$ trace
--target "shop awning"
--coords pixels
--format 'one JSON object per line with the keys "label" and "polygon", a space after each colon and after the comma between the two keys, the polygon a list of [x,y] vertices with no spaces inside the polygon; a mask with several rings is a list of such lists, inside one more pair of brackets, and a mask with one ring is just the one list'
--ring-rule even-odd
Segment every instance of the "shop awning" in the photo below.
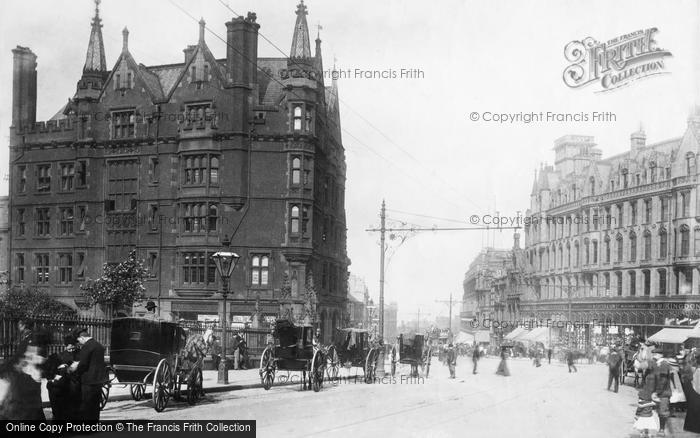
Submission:
{"label": "shop awning", "polygon": [[689,329],[677,328],[663,328],[658,332],[647,339],[652,342],[663,343],[668,343],[679,344],[683,343],[692,335],[697,332],[693,330]]}
{"label": "shop awning", "polygon": [[546,342],[548,337],[549,327],[537,327],[532,330],[526,335],[518,339],[522,341],[537,342]]}
{"label": "shop awning", "polygon": [[490,343],[490,332],[485,330],[480,330],[476,332],[474,336],[477,343]]}
{"label": "shop awning", "polygon": [[470,345],[474,343],[475,337],[474,335],[463,331],[462,331],[454,338],[454,343],[459,344],[468,344]]}
{"label": "shop awning", "polygon": [[506,335],[505,334],[505,339],[511,340],[515,340],[517,336],[523,334],[528,331],[523,327],[516,327],[515,329]]}

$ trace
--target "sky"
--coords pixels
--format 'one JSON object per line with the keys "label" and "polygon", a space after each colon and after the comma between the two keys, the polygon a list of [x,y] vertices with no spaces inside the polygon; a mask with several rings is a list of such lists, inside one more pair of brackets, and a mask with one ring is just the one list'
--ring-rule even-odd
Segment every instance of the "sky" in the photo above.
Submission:
{"label": "sky", "polygon": [[[605,157],[629,150],[630,134],[643,125],[649,143],[682,136],[693,104],[699,103],[698,2],[686,0],[661,4],[657,1],[593,1],[442,0],[438,2],[347,0],[307,0],[309,25],[314,38],[320,23],[325,68],[331,68],[335,56],[338,70],[350,70],[353,74],[339,79],[340,108],[347,165],[346,202],[350,272],[364,278],[377,302],[379,283],[379,235],[365,230],[378,226],[381,201],[386,200],[388,225],[396,227],[469,227],[472,215],[514,216],[527,210],[534,172],[545,162],[552,164],[554,140],[566,134],[592,135]],[[261,34],[286,53],[290,50],[297,0],[200,0],[102,0],[101,13],[108,68],[112,67],[121,49],[121,31],[126,25],[130,33],[129,48],[137,62],[150,65],[182,62],[184,47],[197,42],[199,17],[207,21],[207,43],[217,58],[225,57],[225,24],[236,13],[256,12]],[[6,146],[11,118],[12,50],[16,45],[29,46],[38,56],[38,120],[49,120],[73,93],[84,63],[94,6],[91,0],[6,0],[0,3],[0,127]],[[400,232],[390,241],[384,300],[399,302],[399,320],[411,319],[418,309],[429,318],[448,315],[448,306],[436,301],[461,297],[464,273],[483,246],[512,247],[514,230]],[[571,41],[591,37],[601,42],[648,27],[657,28],[656,45],[673,53],[665,59],[665,74],[643,79],[611,92],[598,93],[596,87],[568,88],[561,76],[568,64],[563,49]],[[615,115],[610,121],[580,122],[499,123],[484,121],[484,113],[544,113],[591,114],[595,111]],[[278,49],[261,37],[258,56],[280,57]],[[0,176],[8,172],[8,149],[0,146]],[[400,78],[401,69],[419,69],[413,78]],[[0,193],[7,194],[7,181],[0,177]],[[469,119],[475,111],[479,121]]]}

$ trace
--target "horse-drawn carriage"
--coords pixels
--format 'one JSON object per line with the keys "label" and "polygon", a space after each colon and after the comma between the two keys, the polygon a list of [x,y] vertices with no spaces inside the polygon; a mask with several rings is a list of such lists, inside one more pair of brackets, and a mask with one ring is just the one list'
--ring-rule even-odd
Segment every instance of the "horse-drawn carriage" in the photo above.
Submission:
{"label": "horse-drawn carriage", "polygon": [[[181,401],[183,394],[189,404],[194,404],[203,396],[202,356],[193,362],[182,353],[186,340],[186,334],[183,328],[175,323],[138,318],[119,318],[112,321],[111,338],[110,365],[116,383],[130,385],[130,390],[133,400],[138,401],[144,397],[148,385],[152,386],[152,398],[156,412],[164,410],[170,398]],[[106,404],[106,396],[102,400]]]}
{"label": "horse-drawn carriage", "polygon": [[350,328],[338,329],[335,330],[332,345],[328,348],[326,356],[327,360],[327,372],[330,380],[335,381],[338,377],[340,366],[363,368],[365,383],[372,383],[376,376],[376,372],[380,355],[379,347],[371,345],[369,331],[361,329]]}
{"label": "horse-drawn carriage", "polygon": [[259,371],[262,385],[265,390],[269,390],[274,382],[276,371],[302,371],[303,384],[306,388],[307,375],[311,386],[316,393],[322,386],[326,363],[324,352],[314,345],[314,328],[310,325],[296,325],[286,320],[276,320],[273,333],[274,345],[268,345],[262,353]]}
{"label": "horse-drawn carriage", "polygon": [[430,366],[432,354],[431,347],[425,340],[425,335],[417,334],[411,339],[406,339],[402,333],[398,339],[398,344],[393,347],[391,353],[391,375],[394,376],[396,372],[397,363],[403,364],[407,364],[411,366],[411,377],[418,377],[419,366],[427,378],[429,376]]}

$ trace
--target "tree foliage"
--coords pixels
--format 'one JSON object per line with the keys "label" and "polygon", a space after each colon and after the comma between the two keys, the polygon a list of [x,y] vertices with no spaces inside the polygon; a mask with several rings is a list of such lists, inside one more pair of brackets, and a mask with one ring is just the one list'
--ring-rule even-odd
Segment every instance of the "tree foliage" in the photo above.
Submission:
{"label": "tree foliage", "polygon": [[19,318],[28,318],[38,315],[67,316],[74,316],[76,312],[69,306],[52,298],[46,291],[35,287],[19,286],[6,289],[0,295],[0,313]]}
{"label": "tree foliage", "polygon": [[88,279],[85,284],[80,286],[84,298],[93,306],[97,304],[103,305],[111,305],[114,310],[126,308],[130,308],[134,303],[145,298],[145,288],[143,284],[150,274],[141,261],[136,258],[136,252],[132,251],[124,262],[117,264],[104,264],[102,276],[95,280]]}

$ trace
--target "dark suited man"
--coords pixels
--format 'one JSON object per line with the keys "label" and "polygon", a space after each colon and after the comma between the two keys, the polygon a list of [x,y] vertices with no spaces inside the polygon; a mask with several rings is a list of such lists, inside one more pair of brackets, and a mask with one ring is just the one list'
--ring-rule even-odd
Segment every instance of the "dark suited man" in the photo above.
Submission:
{"label": "dark suited man", "polygon": [[617,393],[619,386],[620,368],[622,361],[621,357],[617,350],[611,348],[607,361],[609,369],[609,373],[607,390],[610,391],[611,390],[611,386],[614,382],[614,392]]}
{"label": "dark suited man", "polygon": [[100,410],[101,387],[106,380],[106,368],[104,360],[104,347],[91,337],[85,328],[78,331],[78,341],[81,345],[78,362],[74,362],[71,368],[81,380],[81,392],[82,398],[80,406],[80,416],[83,422],[99,422]]}

